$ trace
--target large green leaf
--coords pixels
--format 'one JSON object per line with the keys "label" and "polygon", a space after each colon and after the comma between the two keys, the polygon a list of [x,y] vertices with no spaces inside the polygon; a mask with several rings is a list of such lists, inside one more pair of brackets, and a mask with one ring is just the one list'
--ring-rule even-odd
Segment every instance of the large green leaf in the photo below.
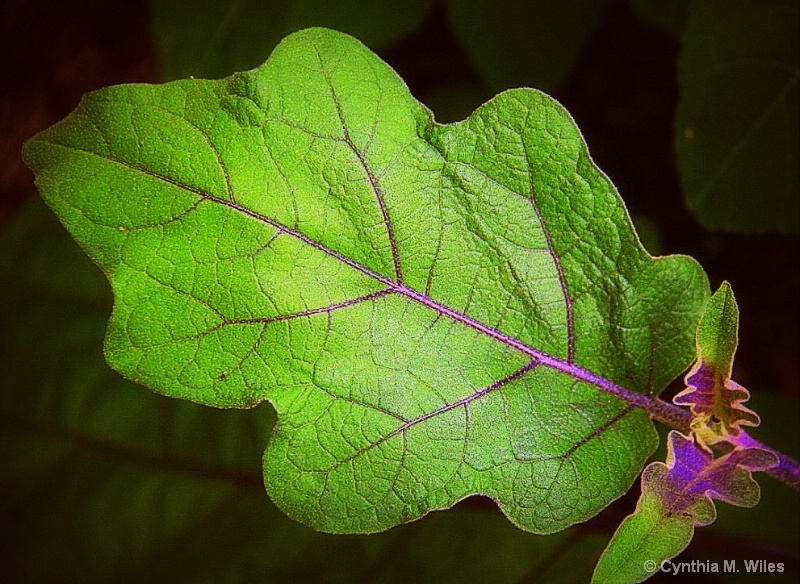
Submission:
{"label": "large green leaf", "polygon": [[33,201],[0,236],[0,371],[0,541],[0,570],[4,582],[255,582],[376,582],[517,581],[530,570],[559,576],[568,582],[588,579],[595,554],[603,547],[603,537],[566,531],[553,537],[536,537],[514,528],[489,506],[466,506],[383,534],[368,536],[335,536],[319,533],[286,518],[265,498],[258,460],[274,417],[268,405],[244,411],[210,408],[145,392],[109,369],[102,359],[102,338],[112,298],[100,272],[70,239],[41,201]]}
{"label": "large green leaf", "polygon": [[657,393],[691,362],[694,330],[709,291],[704,273],[687,257],[651,258],[641,247],[615,188],[591,161],[580,133],[567,113],[549,97],[532,90],[506,91],[480,108],[462,124],[438,125],[389,67],[353,38],[329,30],[309,29],[286,38],[262,67],[221,81],[186,80],[159,86],[118,86],[90,94],[68,119],[29,141],[24,154],[49,205],[112,281],[116,301],[106,340],[106,358],[123,374],[168,395],[222,407],[249,407],[268,399],[280,416],[264,461],[264,478],[272,499],[290,516],[324,531],[375,532],[448,506],[475,492],[493,497],[513,522],[531,531],[550,532],[588,518],[630,487],[656,440],[641,393]]}
{"label": "large green leaf", "polygon": [[680,98],[676,121],[676,145],[686,203],[704,227],[747,233],[800,233],[800,173],[798,165],[800,146],[800,61],[800,15],[797,2],[792,0],[757,2],[749,0],[699,0],[692,5],[682,39],[683,45],[679,61]]}

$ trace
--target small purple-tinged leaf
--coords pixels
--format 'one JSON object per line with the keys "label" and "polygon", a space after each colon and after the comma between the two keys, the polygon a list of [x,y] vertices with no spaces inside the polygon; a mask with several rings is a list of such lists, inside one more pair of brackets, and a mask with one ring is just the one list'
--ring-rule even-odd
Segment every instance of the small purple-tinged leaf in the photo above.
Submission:
{"label": "small purple-tinged leaf", "polygon": [[693,368],[685,377],[687,388],[673,398],[673,402],[678,405],[688,405],[695,416],[692,428],[701,439],[709,445],[724,439],[731,441],[740,435],[739,425],[756,426],[760,424],[759,416],[741,404],[750,398],[749,391],[731,379],[734,357],[738,342],[738,308],[730,284],[724,281],[720,288],[709,300],[698,327],[696,336],[697,360]]}
{"label": "small purple-tinged leaf", "polygon": [[693,535],[695,525],[690,517],[666,514],[652,491],[645,491],[640,498],[635,511],[623,521],[599,560],[592,579],[593,584],[615,582],[641,582],[652,576],[664,560],[674,557],[689,545]]}
{"label": "small purple-tinged leaf", "polygon": [[700,441],[672,430],[668,437],[667,461],[650,463],[642,475],[642,494],[634,512],[623,521],[601,557],[594,574],[593,582],[608,582],[613,581],[640,582],[648,578],[664,561],[674,557],[687,547],[692,538],[695,526],[707,526],[717,518],[713,498],[741,507],[753,507],[759,502],[761,488],[751,475],[752,471],[764,471],[777,465],[779,461],[774,453],[758,448],[737,448],[717,458]]}
{"label": "small purple-tinged leaf", "polygon": [[647,485],[659,498],[660,504],[671,514],[689,514],[695,519],[695,525],[709,525],[716,516],[708,517],[702,510],[698,511],[698,505],[708,505],[703,500],[718,499],[739,507],[754,507],[760,498],[760,488],[751,475],[751,471],[763,471],[779,464],[776,455],[769,451],[757,448],[737,448],[715,459],[712,452],[699,442],[676,431],[671,431],[668,438],[668,452],[666,464],[658,462],[652,463],[644,471],[642,479],[643,486]]}

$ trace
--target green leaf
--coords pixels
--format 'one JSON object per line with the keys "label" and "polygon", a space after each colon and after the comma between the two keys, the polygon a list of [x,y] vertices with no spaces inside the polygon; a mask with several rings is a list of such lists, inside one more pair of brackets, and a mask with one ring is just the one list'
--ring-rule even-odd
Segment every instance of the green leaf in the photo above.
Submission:
{"label": "green leaf", "polygon": [[323,531],[376,532],[479,493],[491,496],[514,523],[530,531],[551,532],[592,516],[629,488],[656,442],[641,393],[657,393],[692,361],[695,328],[708,293],[705,274],[687,257],[651,258],[641,247],[617,192],[592,162],[575,123],[555,101],[534,90],[507,91],[484,105],[462,124],[438,125],[388,66],[350,36],[314,28],[286,38],[262,67],[220,81],[186,80],[158,86],[119,86],[89,94],[70,118],[30,140],[24,153],[46,201],[111,280],[116,298],[106,340],[106,358],[119,372],[166,395],[222,407],[250,407],[267,399],[280,416],[264,460],[264,478],[271,497],[289,516]]}
{"label": "green leaf", "polygon": [[715,459],[711,452],[691,438],[672,430],[668,437],[667,463],[652,462],[642,474],[642,493],[635,512],[623,521],[599,561],[593,580],[597,582],[640,582],[646,579],[667,560],[674,557],[688,545],[694,533],[694,527],[709,525],[716,519],[716,510],[712,499],[718,499],[739,507],[754,507],[760,499],[760,489],[750,472],[767,470],[779,463],[774,453],[759,448],[737,448]]}
{"label": "green leaf", "polygon": [[569,72],[583,43],[597,21],[605,3],[585,0],[566,2],[555,0],[541,0],[533,4],[517,0],[474,0],[467,2],[459,0],[448,0],[447,7],[453,30],[493,92],[513,87],[528,86],[550,91],[560,83]]}
{"label": "green leaf", "polygon": [[626,518],[615,533],[611,541],[598,562],[592,579],[593,583],[619,582],[624,583],[644,581],[660,568],[662,561],[676,556],[690,544],[694,531],[694,524],[692,518],[671,515],[664,510],[653,493],[645,491],[640,499],[635,512]]}
{"label": "green leaf", "polygon": [[676,122],[676,145],[686,203],[704,227],[746,233],[780,232],[797,234],[800,230],[800,172],[798,168],[798,146],[800,123],[798,84],[800,77],[799,55],[798,4],[793,1],[753,2],[749,0],[699,0],[692,5],[684,34],[679,63],[680,98]]}
{"label": "green leaf", "polygon": [[604,543],[599,535],[582,536],[570,529],[547,539],[521,532],[488,506],[464,506],[382,534],[367,536],[333,536],[316,532],[288,519],[266,500],[261,482],[259,456],[275,415],[268,406],[246,411],[221,410],[166,398],[143,391],[110,370],[101,357],[102,338],[112,298],[101,273],[70,239],[41,201],[33,201],[0,236],[0,330],[0,456],[4,462],[0,477],[0,561],[4,582],[231,582],[369,582],[517,581],[531,570],[573,581],[585,581],[591,573],[591,562]]}
{"label": "green leaf", "polygon": [[738,343],[738,324],[739,312],[730,284],[724,281],[720,288],[709,300],[697,329],[697,363],[685,377],[687,388],[672,399],[675,404],[689,406],[695,417],[692,423],[692,430],[707,444],[713,444],[723,439],[734,439],[740,434],[740,425],[757,426],[761,423],[757,414],[741,404],[750,399],[749,391],[731,379],[734,357]]}
{"label": "green leaf", "polygon": [[283,0],[279,2],[264,0],[239,0],[235,2],[219,2],[215,0],[149,0],[153,36],[159,55],[162,78],[170,80],[191,76],[217,78],[258,66],[266,55],[286,34],[311,26],[325,26],[354,35],[371,47],[385,46],[417,28],[431,7],[431,0],[339,0],[335,3],[324,0]]}

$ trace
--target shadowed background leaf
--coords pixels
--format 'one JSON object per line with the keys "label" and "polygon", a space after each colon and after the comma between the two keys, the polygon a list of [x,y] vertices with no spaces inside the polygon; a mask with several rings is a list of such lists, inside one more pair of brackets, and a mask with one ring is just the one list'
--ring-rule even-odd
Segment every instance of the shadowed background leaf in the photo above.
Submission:
{"label": "shadowed background leaf", "polygon": [[447,0],[447,10],[454,31],[493,93],[509,88],[531,86],[549,93],[562,81],[572,68],[576,57],[588,35],[595,25],[604,6],[604,1],[582,0],[566,2],[558,0],[539,0],[533,3],[522,0]]}
{"label": "shadowed background leaf", "polygon": [[795,0],[760,2],[749,0],[697,0],[692,6],[682,38],[683,45],[679,61],[679,80],[681,91],[677,114],[675,139],[686,202],[703,226],[743,233],[762,233],[775,232],[797,234],[800,230],[800,36],[798,4]]}
{"label": "shadowed background leaf", "polygon": [[380,47],[397,40],[419,26],[432,5],[432,0],[349,0],[334,2],[323,0],[270,1],[266,0],[239,0],[234,2],[149,0],[152,17],[153,36],[159,51],[162,76],[166,81],[185,77],[218,78],[259,66],[271,49],[287,34],[312,26],[328,27],[353,35],[369,46]]}

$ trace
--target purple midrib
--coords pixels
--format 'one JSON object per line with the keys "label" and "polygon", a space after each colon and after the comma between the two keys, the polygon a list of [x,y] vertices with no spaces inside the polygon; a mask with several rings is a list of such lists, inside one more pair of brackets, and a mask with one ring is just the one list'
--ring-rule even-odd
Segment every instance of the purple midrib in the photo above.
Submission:
{"label": "purple midrib", "polygon": [[[389,289],[488,336],[533,358],[537,363],[557,370],[578,380],[586,382],[623,399],[635,406],[646,408],[652,404],[653,398],[627,390],[620,386],[571,362],[563,360],[538,350],[502,332],[438,302],[426,295],[403,284],[381,275],[312,239],[298,231],[289,228],[278,222],[237,204],[188,188],[206,199],[224,205],[269,225],[288,235],[292,236],[353,268],[385,285]],[[177,185],[187,189],[185,185]]]}
{"label": "purple midrib", "polygon": [[655,406],[656,398],[629,391],[613,382],[581,367],[568,360],[563,360],[538,350],[502,332],[438,302],[426,295],[410,288],[404,284],[381,275],[328,247],[299,232],[230,200],[221,198],[123,160],[61,144],[51,143],[58,146],[62,146],[87,153],[138,171],[192,193],[206,200],[225,206],[273,227],[282,233],[292,236],[383,284],[389,289],[492,338],[529,356],[539,364],[549,367],[624,399],[632,405],[650,410]]}

